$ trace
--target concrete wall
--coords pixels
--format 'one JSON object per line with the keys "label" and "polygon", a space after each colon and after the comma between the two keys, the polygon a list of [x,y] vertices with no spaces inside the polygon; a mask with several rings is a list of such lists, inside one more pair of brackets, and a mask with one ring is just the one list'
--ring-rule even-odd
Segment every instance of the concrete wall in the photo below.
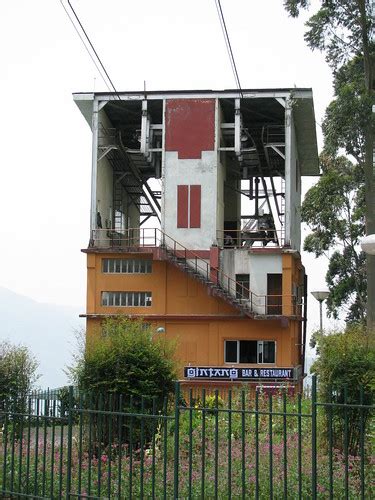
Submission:
{"label": "concrete wall", "polygon": [[290,101],[287,105],[285,127],[286,125],[285,136],[286,145],[285,150],[285,208],[286,212],[285,217],[285,243],[295,250],[300,250],[301,238],[301,184],[300,171],[298,167],[298,158],[295,129],[293,114]]}
{"label": "concrete wall", "polygon": [[102,223],[102,228],[111,227],[112,214],[113,200],[113,173],[112,168],[106,158],[104,158],[98,162],[97,181],[97,211],[99,211],[101,215]]}
{"label": "concrete wall", "polygon": [[[217,178],[218,174],[217,155],[216,151],[203,151],[201,159],[179,159],[176,151],[165,152],[164,191],[164,231],[170,236],[188,248],[193,249],[209,249],[216,240],[217,206]],[[177,185],[195,185],[197,184],[201,185],[201,228],[177,228]]]}
{"label": "concrete wall", "polygon": [[250,274],[250,291],[254,294],[252,298],[252,305],[255,311],[259,314],[265,314],[266,299],[267,291],[267,273],[278,274],[283,273],[282,254],[277,254],[269,255],[252,254],[243,249],[223,249],[220,253],[220,267],[224,274],[235,280],[235,274]]}
{"label": "concrete wall", "polygon": [[225,196],[224,200],[225,204],[225,221],[238,221],[238,231],[240,228],[241,206],[240,205],[240,193],[236,192],[235,189],[240,189],[238,180],[232,177],[226,179],[226,184],[224,192]]}
{"label": "concrete wall", "polygon": [[217,197],[216,204],[217,202],[216,233],[216,237],[220,237],[223,232],[224,228],[225,213],[224,190],[224,185],[226,178],[226,170],[224,165],[220,161],[220,156],[218,153],[217,168]]}
{"label": "concrete wall", "polygon": [[250,287],[251,291],[259,295],[267,295],[267,273],[282,273],[282,254],[267,255],[251,254],[247,250],[239,249],[223,249],[220,254],[220,262],[223,272],[234,279],[236,274],[250,274]]}
{"label": "concrete wall", "polygon": [[[113,203],[113,172],[112,167],[105,156],[102,160],[98,161],[97,172],[97,198],[96,202],[97,208],[101,215],[102,223],[103,228],[111,227]],[[103,108],[99,113],[99,122],[107,128],[111,128],[112,125]],[[101,134],[100,127],[99,129],[99,137]],[[98,155],[100,157],[100,149]],[[99,143],[100,145],[100,138]]]}
{"label": "concrete wall", "polygon": [[300,250],[301,240],[301,176],[298,164],[298,157],[295,128],[294,121],[292,112],[291,121],[291,162],[292,166],[291,173],[291,185],[294,192],[292,197],[291,210],[291,247],[296,250]]}

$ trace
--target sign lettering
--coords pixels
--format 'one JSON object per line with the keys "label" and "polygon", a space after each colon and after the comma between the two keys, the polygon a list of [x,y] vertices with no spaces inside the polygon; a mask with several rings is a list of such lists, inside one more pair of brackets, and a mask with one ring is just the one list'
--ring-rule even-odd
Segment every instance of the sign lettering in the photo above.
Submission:
{"label": "sign lettering", "polygon": [[294,368],[238,368],[230,367],[232,368],[212,367],[193,367],[189,366],[184,368],[184,377],[190,379],[210,379],[233,380],[244,380],[242,381],[258,379],[280,379],[285,380],[294,379]]}

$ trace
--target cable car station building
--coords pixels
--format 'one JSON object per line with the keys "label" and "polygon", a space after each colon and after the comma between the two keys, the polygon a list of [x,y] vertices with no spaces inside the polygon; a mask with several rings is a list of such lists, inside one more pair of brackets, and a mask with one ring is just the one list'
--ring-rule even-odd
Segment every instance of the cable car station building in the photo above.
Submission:
{"label": "cable car station building", "polygon": [[141,318],[168,339],[176,339],[181,380],[189,387],[201,385],[215,387],[244,383],[271,386],[282,384],[300,386],[304,373],[307,280],[300,256],[301,234],[301,177],[319,174],[313,101],[311,88],[244,90],[240,98],[237,91],[183,91],[103,93],[76,93],[73,98],[92,130],[91,225],[87,258],[87,337],[100,339],[103,318],[127,315],[132,318]]}

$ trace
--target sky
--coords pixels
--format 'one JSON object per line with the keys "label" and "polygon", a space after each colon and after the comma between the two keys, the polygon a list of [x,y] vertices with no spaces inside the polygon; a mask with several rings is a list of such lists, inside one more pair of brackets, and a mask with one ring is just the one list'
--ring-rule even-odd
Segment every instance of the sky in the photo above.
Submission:
{"label": "sky", "polygon": [[[2,4],[0,39],[0,88],[2,99],[0,129],[1,147],[0,212],[2,216],[0,255],[0,285],[38,301],[77,307],[84,312],[86,287],[85,255],[79,250],[88,246],[89,234],[89,210],[91,159],[91,135],[89,127],[73,101],[72,92],[107,90],[68,18],[59,0],[13,0]],[[74,6],[118,90],[141,90],[145,82],[148,90],[186,89],[223,89],[235,87],[214,0],[138,0],[134,2],[119,0],[71,0]],[[298,20],[289,18],[283,7],[283,0],[221,0],[241,83],[243,88],[312,87],[314,95],[316,119],[320,124],[326,106],[332,98],[331,73],[321,53],[311,51],[303,41],[305,14]],[[325,288],[324,277],[328,261],[303,254],[303,259],[309,276],[310,290]],[[311,297],[309,304],[309,329],[316,328],[319,322],[318,303]],[[302,183],[306,191],[318,178],[309,178]],[[320,144],[322,135],[317,125]]]}

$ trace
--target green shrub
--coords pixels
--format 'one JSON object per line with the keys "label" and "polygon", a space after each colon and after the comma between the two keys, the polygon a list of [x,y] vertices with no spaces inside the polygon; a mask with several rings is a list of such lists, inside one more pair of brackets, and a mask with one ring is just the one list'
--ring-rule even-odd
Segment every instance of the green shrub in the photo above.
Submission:
{"label": "green shrub", "polygon": [[[318,358],[310,370],[319,376],[319,392],[323,401],[341,404],[347,403],[353,405],[360,404],[373,405],[375,398],[375,351],[373,342],[363,326],[350,326],[347,330],[321,334],[319,333],[314,334],[317,350]],[[333,440],[333,446],[343,450],[345,446],[345,420],[347,424],[347,444],[349,452],[353,455],[357,455],[361,434],[361,424],[365,435],[371,415],[371,409],[349,408],[337,406],[325,408],[327,431],[332,420]]]}
{"label": "green shrub", "polygon": [[[149,326],[145,325],[142,321],[125,318],[106,320],[102,326],[102,337],[94,339],[87,344],[73,371],[74,378],[81,392],[85,395],[83,399],[84,403],[96,408],[111,411],[118,411],[121,406],[122,411],[135,414],[156,413],[162,411],[165,401],[174,390],[174,383],[176,376],[175,355],[175,346],[161,335],[155,334]],[[142,431],[145,438],[150,437],[150,433],[155,426],[155,419],[135,417],[131,421],[133,435],[137,442]],[[129,419],[124,419],[124,436],[129,425]],[[103,443],[107,441],[103,425],[103,435],[99,438]],[[111,437],[116,440],[116,428]],[[94,420],[101,420],[97,414]]]}
{"label": "green shrub", "polygon": [[[0,413],[5,407],[12,413],[26,413],[27,407],[28,395],[39,377],[36,373],[39,364],[28,348],[23,345],[14,345],[7,341],[2,341],[0,344]],[[13,421],[20,417],[13,416]]]}
{"label": "green shrub", "polygon": [[91,341],[86,347],[77,375],[79,388],[84,390],[122,394],[139,398],[143,396],[149,399],[156,397],[160,403],[173,390],[176,374],[174,356],[174,346],[168,342],[160,335],[154,335],[151,329],[141,321],[124,318],[118,319],[107,319],[103,325],[102,338]]}

